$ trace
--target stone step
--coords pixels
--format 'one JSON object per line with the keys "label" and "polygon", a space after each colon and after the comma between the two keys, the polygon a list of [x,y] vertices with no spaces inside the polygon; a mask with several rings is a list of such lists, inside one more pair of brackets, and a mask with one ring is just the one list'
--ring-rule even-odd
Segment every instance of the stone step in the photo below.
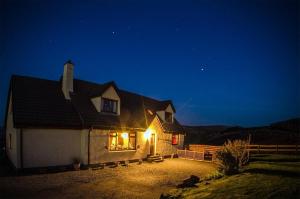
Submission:
{"label": "stone step", "polygon": [[159,155],[151,155],[153,156],[148,156],[147,161],[150,162],[162,162],[163,161],[163,157]]}
{"label": "stone step", "polygon": [[156,163],[160,162],[163,162],[165,160],[161,159],[156,159],[158,160],[153,160],[153,162],[158,162]]}
{"label": "stone step", "polygon": [[162,157],[160,155],[150,155],[146,158],[151,158]]}

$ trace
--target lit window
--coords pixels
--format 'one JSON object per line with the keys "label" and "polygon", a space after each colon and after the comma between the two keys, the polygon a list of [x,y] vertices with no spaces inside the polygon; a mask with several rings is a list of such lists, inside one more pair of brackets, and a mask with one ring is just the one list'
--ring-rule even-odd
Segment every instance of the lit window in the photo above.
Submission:
{"label": "lit window", "polygon": [[111,152],[112,151],[130,150],[135,150],[136,148],[136,133],[134,132],[127,133],[127,132],[120,133],[114,132],[115,133],[110,133],[109,140],[109,144]]}
{"label": "lit window", "polygon": [[172,123],[172,113],[168,112],[165,112],[165,121],[171,123]]}
{"label": "lit window", "polygon": [[113,113],[117,113],[117,103],[119,103],[115,100],[108,99],[106,98],[102,98],[101,103],[101,110],[102,112]]}
{"label": "lit window", "polygon": [[179,138],[178,134],[172,134],[172,145],[178,145],[178,136]]}

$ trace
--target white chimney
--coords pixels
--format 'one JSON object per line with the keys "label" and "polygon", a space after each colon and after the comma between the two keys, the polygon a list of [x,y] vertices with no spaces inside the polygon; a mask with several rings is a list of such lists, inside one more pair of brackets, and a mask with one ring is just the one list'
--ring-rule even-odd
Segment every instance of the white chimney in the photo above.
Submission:
{"label": "white chimney", "polygon": [[70,100],[70,92],[73,92],[73,71],[74,65],[69,59],[64,65],[64,69],[62,81],[62,90],[64,94],[65,98],[66,99]]}

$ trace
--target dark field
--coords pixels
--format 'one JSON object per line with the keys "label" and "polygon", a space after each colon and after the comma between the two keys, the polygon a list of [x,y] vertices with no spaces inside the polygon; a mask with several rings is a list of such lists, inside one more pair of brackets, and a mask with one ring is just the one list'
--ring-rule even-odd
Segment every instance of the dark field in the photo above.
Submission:
{"label": "dark field", "polygon": [[239,174],[219,179],[211,180],[206,182],[204,181],[198,184],[199,188],[179,189],[173,189],[170,193],[174,196],[181,198],[201,198],[210,199],[239,198],[249,199],[254,198],[262,199],[275,198],[280,198],[295,199],[300,198],[300,156],[292,155],[275,155],[257,155],[253,156],[249,165]]}

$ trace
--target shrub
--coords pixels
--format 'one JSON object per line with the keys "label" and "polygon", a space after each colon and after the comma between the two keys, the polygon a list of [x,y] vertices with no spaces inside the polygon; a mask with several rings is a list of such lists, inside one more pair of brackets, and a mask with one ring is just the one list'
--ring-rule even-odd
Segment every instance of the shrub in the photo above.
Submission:
{"label": "shrub", "polygon": [[220,171],[216,171],[212,173],[211,173],[206,176],[205,176],[204,180],[208,181],[222,178],[224,175],[225,174],[218,172]]}
{"label": "shrub", "polygon": [[249,152],[247,148],[250,143],[250,136],[245,140],[228,140],[221,149],[220,151],[217,151],[216,155],[218,162],[219,170],[226,175],[230,175],[238,172],[240,168],[248,163],[249,159]]}

